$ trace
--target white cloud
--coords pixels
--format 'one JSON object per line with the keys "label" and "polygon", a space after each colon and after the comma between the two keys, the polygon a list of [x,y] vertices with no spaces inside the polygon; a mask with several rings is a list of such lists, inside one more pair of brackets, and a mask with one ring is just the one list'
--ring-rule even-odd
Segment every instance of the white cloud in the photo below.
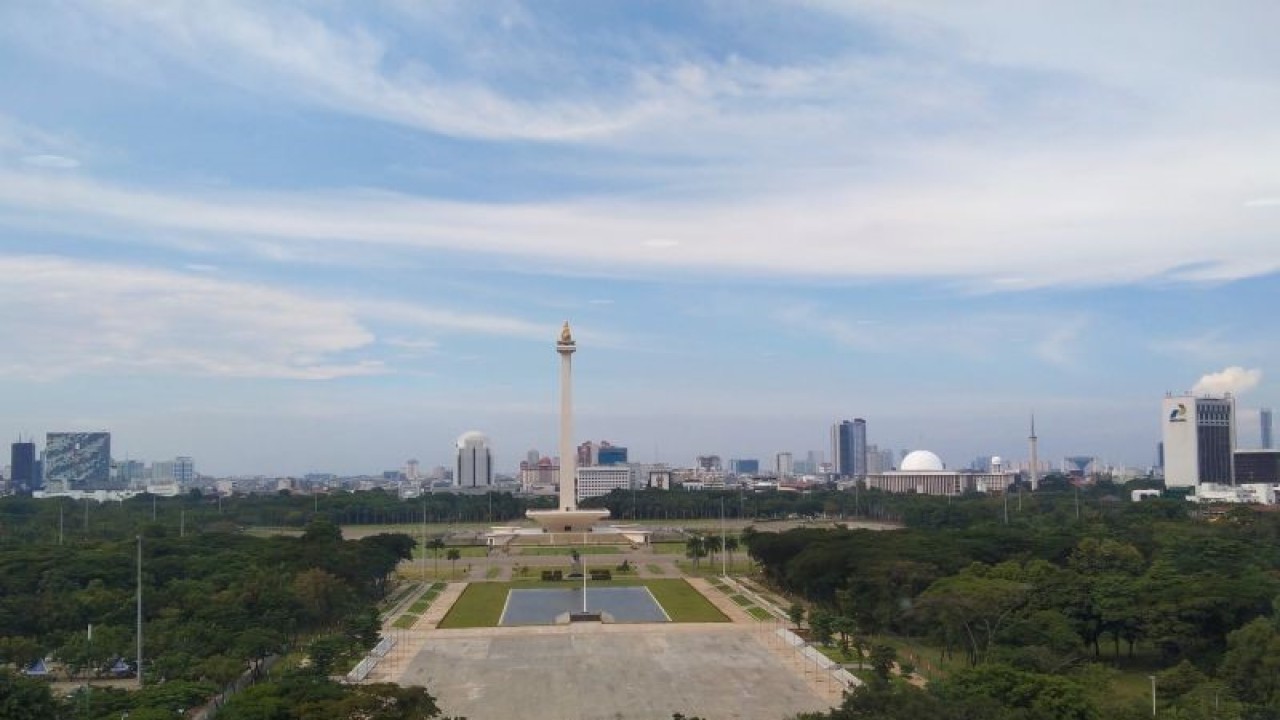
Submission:
{"label": "white cloud", "polygon": [[221,282],[174,272],[87,263],[47,257],[0,257],[0,270],[9,280],[0,286],[0,327],[6,337],[16,338],[0,367],[5,374],[46,379],[82,374],[168,373],[233,377],[324,379],[384,372],[381,362],[357,354],[375,339],[348,308],[336,302],[311,299],[281,290],[241,283]]}
{"label": "white cloud", "polygon": [[1252,389],[1258,385],[1262,377],[1262,371],[1258,369],[1248,369],[1238,366],[1230,366],[1221,371],[1204,375],[1197,381],[1192,390],[1195,394],[1221,395],[1226,393],[1239,394]]}
{"label": "white cloud", "polygon": [[161,67],[175,59],[196,70],[272,98],[284,98],[444,134],[473,138],[559,140],[609,134],[662,110],[660,98],[625,97],[614,103],[588,97],[578,99],[523,100],[502,94],[478,82],[449,78],[403,52],[355,20],[328,23],[320,14],[281,4],[268,5],[221,0],[208,2],[118,0],[110,3],[84,3],[75,17],[57,18],[62,27],[83,22],[79,15],[90,16],[113,32],[91,31],[93,39],[151,49],[156,54],[155,66]]}
{"label": "white cloud", "polygon": [[[0,286],[0,335],[14,339],[0,364],[0,371],[9,376],[47,380],[76,375],[169,374],[224,377],[320,380],[394,372],[394,368],[377,356],[372,325],[450,333],[492,334],[543,339],[552,338],[554,329],[510,318],[404,304],[321,299],[283,289],[171,271],[83,262],[51,257],[0,256],[0,273],[9,279]],[[423,350],[435,348],[434,340],[393,336],[385,343],[392,348]]]}
{"label": "white cloud", "polygon": [[80,163],[74,159],[59,155],[47,154],[40,154],[27,156],[22,159],[24,163],[31,166],[48,169],[73,169],[79,167]]}

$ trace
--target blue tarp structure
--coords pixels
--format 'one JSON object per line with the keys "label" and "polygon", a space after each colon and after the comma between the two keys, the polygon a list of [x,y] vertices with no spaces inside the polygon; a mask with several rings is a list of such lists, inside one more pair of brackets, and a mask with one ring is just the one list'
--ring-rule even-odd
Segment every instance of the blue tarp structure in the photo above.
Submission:
{"label": "blue tarp structure", "polygon": [[44,659],[39,659],[23,671],[24,674],[31,677],[42,677],[50,675],[50,672]]}
{"label": "blue tarp structure", "polygon": [[118,676],[133,675],[133,669],[129,664],[125,662],[123,658],[118,658],[108,671],[112,674]]}

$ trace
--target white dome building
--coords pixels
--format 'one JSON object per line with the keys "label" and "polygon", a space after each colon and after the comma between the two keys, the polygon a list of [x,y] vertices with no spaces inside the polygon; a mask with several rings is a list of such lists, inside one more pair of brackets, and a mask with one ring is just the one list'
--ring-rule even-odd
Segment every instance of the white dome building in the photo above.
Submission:
{"label": "white dome building", "polygon": [[492,456],[487,436],[478,431],[469,431],[462,434],[456,442],[457,456],[455,468],[454,486],[467,488],[486,487],[492,484]]}
{"label": "white dome building", "polygon": [[985,492],[1000,493],[1017,479],[1015,474],[994,469],[990,474],[966,471],[949,471],[940,457],[929,450],[917,450],[905,455],[898,470],[867,476],[866,487],[897,493],[911,493],[933,495],[959,495],[969,492]]}
{"label": "white dome building", "polygon": [[927,450],[916,450],[905,456],[900,464],[899,472],[945,472],[945,465],[937,455]]}

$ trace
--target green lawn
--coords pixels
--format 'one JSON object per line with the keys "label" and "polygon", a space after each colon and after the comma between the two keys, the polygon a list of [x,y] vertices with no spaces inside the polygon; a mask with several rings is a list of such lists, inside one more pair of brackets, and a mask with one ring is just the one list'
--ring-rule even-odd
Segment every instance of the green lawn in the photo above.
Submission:
{"label": "green lawn", "polygon": [[[519,581],[515,582],[470,583],[438,626],[442,628],[492,627],[498,624],[509,591],[513,589],[541,589],[571,586],[566,582]],[[609,581],[605,586],[646,586],[674,622],[728,622],[727,618],[696,590],[682,579],[649,579],[626,578]]]}
{"label": "green lawn", "polygon": [[[448,563],[447,554],[450,549],[458,550],[462,558],[486,557],[489,549],[485,546],[453,546],[439,550],[439,559],[442,564]],[[436,551],[430,548],[426,548],[426,558],[429,564],[435,561]],[[413,551],[413,557],[420,560],[423,556],[423,548],[420,546],[416,546]]]}
{"label": "green lawn", "polygon": [[651,546],[654,554],[673,555],[677,555],[684,556],[686,549],[685,543],[679,543],[666,542],[662,543],[655,543]]}
{"label": "green lawn", "polygon": [[657,575],[661,575],[665,574],[662,566],[655,564],[650,563],[646,565],[646,569],[650,574]]}
{"label": "green lawn", "polygon": [[760,621],[768,621],[774,619],[774,616],[767,611],[757,606],[752,606],[747,608],[747,612],[756,619]]}
{"label": "green lawn", "polygon": [[629,550],[629,546],[603,546],[589,545],[574,548],[558,546],[519,546],[518,554],[528,556],[559,556],[570,557],[572,551],[576,549],[580,555],[617,555],[624,554]]}
{"label": "green lawn", "polygon": [[730,595],[730,599],[741,607],[749,607],[754,604],[746,597],[740,594],[734,594]]}
{"label": "green lawn", "polygon": [[494,566],[487,568],[485,575],[486,579],[496,579],[501,573],[501,567]]}
{"label": "green lawn", "polygon": [[393,623],[393,627],[404,629],[410,628],[419,620],[419,615],[413,614],[404,614],[397,618]]}
{"label": "green lawn", "polygon": [[431,605],[431,599],[425,597],[413,603],[406,612],[413,614],[421,614]]}

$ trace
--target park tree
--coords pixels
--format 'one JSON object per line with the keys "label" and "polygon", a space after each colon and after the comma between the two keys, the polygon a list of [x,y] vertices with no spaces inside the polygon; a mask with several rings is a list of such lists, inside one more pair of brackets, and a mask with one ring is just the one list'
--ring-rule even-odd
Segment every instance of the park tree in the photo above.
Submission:
{"label": "park tree", "polygon": [[734,553],[740,548],[740,542],[736,536],[729,536],[724,539],[724,549],[728,557],[729,566],[732,568],[734,564]]}
{"label": "park tree", "polygon": [[940,684],[937,692],[941,699],[949,705],[982,711],[977,717],[1003,717],[1031,720],[1101,720],[1084,687],[1064,676],[1028,672],[998,663],[987,663],[955,673]]}
{"label": "park tree", "polygon": [[686,540],[685,556],[691,559],[695,568],[699,567],[701,558],[705,557],[708,553],[703,537],[697,535],[693,535]]}
{"label": "park tree", "polygon": [[8,718],[28,720],[59,720],[62,716],[59,706],[46,683],[23,677],[4,668],[0,668],[0,718]]}
{"label": "park tree", "polygon": [[990,576],[990,568],[975,564],[959,574],[936,581],[918,600],[916,609],[923,618],[945,626],[963,639],[971,666],[983,661],[1014,614],[1025,602],[1029,587],[1024,583]]}
{"label": "park tree", "polygon": [[427,546],[432,552],[434,560],[434,573],[438,578],[439,574],[438,564],[440,557],[440,553],[445,547],[445,543],[442,537],[437,536],[428,541]]}
{"label": "park tree", "polygon": [[806,612],[804,606],[798,603],[792,603],[787,611],[787,615],[794,628],[799,628],[805,617]]}
{"label": "park tree", "polygon": [[1280,627],[1279,616],[1270,618],[1258,618],[1231,633],[1228,638],[1228,648],[1223,658],[1220,670],[1222,678],[1242,700],[1255,705],[1268,708],[1280,716]]}
{"label": "park tree", "polygon": [[447,558],[451,563],[451,575],[456,574],[456,566],[457,562],[461,557],[461,553],[459,549],[455,548],[449,548],[446,554]]}

